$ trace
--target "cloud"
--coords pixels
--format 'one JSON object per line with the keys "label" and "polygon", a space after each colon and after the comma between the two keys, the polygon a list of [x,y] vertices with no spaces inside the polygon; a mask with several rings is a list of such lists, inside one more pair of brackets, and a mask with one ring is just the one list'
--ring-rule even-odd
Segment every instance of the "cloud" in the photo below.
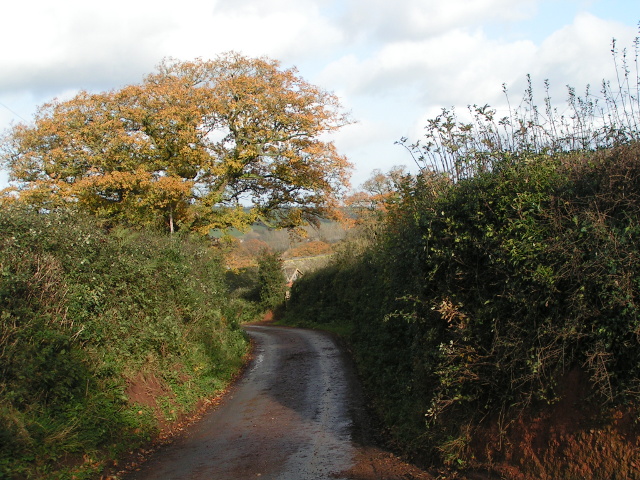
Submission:
{"label": "cloud", "polygon": [[3,17],[11,19],[0,31],[0,41],[4,45],[15,45],[15,48],[4,48],[0,54],[4,74],[0,78],[0,91],[18,91],[28,89],[43,93],[71,87],[93,90],[107,89],[138,82],[166,55],[186,60],[198,57],[211,58],[225,51],[236,50],[252,56],[268,55],[292,63],[305,58],[325,54],[342,41],[342,32],[320,13],[321,1],[272,0],[268,1],[243,0],[236,2],[197,0],[184,0],[179,4],[162,0],[152,3],[115,0],[107,4],[74,0],[59,2],[14,2],[1,8],[8,10]]}
{"label": "cloud", "polygon": [[334,135],[335,143],[339,151],[349,152],[349,159],[356,164],[351,181],[352,187],[359,187],[369,176],[371,171],[377,168],[387,171],[397,165],[407,165],[413,160],[402,147],[395,145],[395,140],[399,140],[402,135],[397,124],[393,126],[393,118],[385,119],[367,119],[344,128]]}
{"label": "cloud", "polygon": [[385,0],[349,0],[347,11],[343,20],[346,29],[384,42],[422,39],[440,35],[452,29],[469,27],[489,21],[510,21],[519,20],[532,16],[535,12],[538,0],[396,0],[392,2]]}
{"label": "cloud", "polygon": [[502,85],[507,84],[511,92],[521,96],[526,85],[526,75],[530,74],[536,84],[542,86],[544,80],[549,78],[555,94],[566,91],[565,84],[571,84],[580,89],[588,82],[598,85],[603,77],[611,78],[614,73],[613,64],[609,50],[612,36],[617,35],[620,39],[620,45],[632,46],[634,28],[616,22],[603,20],[586,13],[577,16],[572,23],[555,32],[538,45],[529,40],[509,40],[489,38],[483,29],[451,29],[439,35],[419,40],[407,40],[388,43],[362,59],[354,53],[343,56],[327,66],[320,76],[322,83],[343,85],[348,96],[396,97],[418,102],[426,108],[435,105],[445,107],[456,105],[495,103],[502,100]]}
{"label": "cloud", "polygon": [[145,7],[143,3],[115,0],[107,6],[99,3],[68,0],[64,2],[13,2],[2,9],[10,9],[4,16],[10,19],[0,31],[0,41],[4,45],[14,45],[14,48],[3,48],[0,58],[4,71],[0,81],[0,89],[17,91],[27,89],[42,92],[49,92],[72,86],[91,89],[113,87],[139,77],[158,61],[157,43],[159,38],[174,25],[171,17],[161,15],[163,4],[168,7],[168,2],[160,2],[151,9]]}
{"label": "cloud", "polygon": [[542,44],[536,57],[535,74],[547,78],[552,78],[564,85],[571,84],[579,89],[587,83],[598,86],[603,79],[612,79],[615,75],[615,70],[613,58],[611,54],[611,42],[613,38],[617,38],[619,48],[631,48],[636,33],[634,28],[614,21],[609,21],[598,18],[588,13],[580,13],[573,22],[550,35]]}
{"label": "cloud", "polygon": [[515,71],[521,71],[531,61],[536,49],[533,43],[526,41],[507,43],[489,39],[479,30],[472,32],[456,29],[426,40],[396,42],[383,47],[371,57],[360,60],[354,55],[345,56],[327,67],[321,77],[325,83],[344,83],[350,95],[392,96],[409,95],[411,100],[426,104],[456,105],[478,102],[491,101],[492,98],[481,99],[490,91],[499,92],[503,82],[511,80]]}
{"label": "cloud", "polygon": [[212,57],[223,51],[234,50],[253,56],[267,55],[284,61],[291,64],[312,56],[317,57],[331,51],[343,41],[343,34],[327,18],[322,16],[320,9],[322,2],[281,0],[274,0],[258,2],[254,0],[243,0],[239,2],[221,2],[213,11],[211,16],[203,16],[175,31],[164,41],[164,49],[179,58],[186,58],[194,56]]}

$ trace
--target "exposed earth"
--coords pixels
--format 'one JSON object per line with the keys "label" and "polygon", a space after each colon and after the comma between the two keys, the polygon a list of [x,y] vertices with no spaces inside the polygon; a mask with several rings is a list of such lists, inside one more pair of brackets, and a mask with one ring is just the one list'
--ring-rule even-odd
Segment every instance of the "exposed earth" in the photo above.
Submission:
{"label": "exposed earth", "polygon": [[228,393],[217,409],[208,412],[200,421],[189,427],[170,444],[161,448],[144,463],[123,477],[128,480],[173,479],[304,479],[433,479],[437,477],[403,461],[396,456],[373,445],[370,425],[359,385],[349,358],[330,334],[316,331],[264,325],[252,325],[245,328],[254,342],[254,356],[245,374]]}

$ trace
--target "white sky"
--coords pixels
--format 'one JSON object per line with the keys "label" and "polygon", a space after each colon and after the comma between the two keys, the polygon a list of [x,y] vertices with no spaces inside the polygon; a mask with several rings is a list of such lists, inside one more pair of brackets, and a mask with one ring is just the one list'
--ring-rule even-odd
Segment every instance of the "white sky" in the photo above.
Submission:
{"label": "white sky", "polygon": [[[280,60],[285,67],[296,66],[304,79],[336,94],[358,123],[345,128],[334,137],[339,150],[355,164],[353,186],[361,184],[375,167],[385,171],[396,165],[414,166],[408,154],[393,142],[404,136],[417,140],[427,119],[436,115],[442,107],[458,106],[461,111],[469,104],[503,106],[502,83],[507,83],[512,101],[521,99],[527,73],[531,74],[542,106],[543,80],[550,80],[552,100],[564,106],[567,83],[582,93],[588,83],[598,92],[602,80],[616,78],[610,51],[612,38],[632,52],[640,18],[640,0],[180,0],[112,0],[106,3],[83,0],[24,0],[1,3],[0,19],[0,133],[14,123],[30,122],[38,106],[54,98],[67,99],[79,90],[104,91],[139,82],[167,55],[185,61],[198,57],[206,59],[231,49],[253,57],[264,55]],[[6,172],[0,172],[0,189],[8,184]]]}

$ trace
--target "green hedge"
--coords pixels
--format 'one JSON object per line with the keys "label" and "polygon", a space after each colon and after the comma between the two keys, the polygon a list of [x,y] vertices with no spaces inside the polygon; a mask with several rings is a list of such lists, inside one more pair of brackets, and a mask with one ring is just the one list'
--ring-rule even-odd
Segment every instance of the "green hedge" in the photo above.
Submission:
{"label": "green hedge", "polygon": [[[144,230],[115,229],[107,233],[90,220],[68,212],[37,213],[25,208],[4,206],[0,212],[0,477],[77,478],[90,477],[119,452],[146,441],[157,432],[160,424],[194,408],[199,399],[220,390],[239,367],[247,346],[239,325],[239,301],[228,301],[223,269],[216,254],[200,240],[187,236],[168,237]],[[165,407],[153,409],[134,404],[127,396],[127,387],[138,378],[156,378],[166,395],[157,402]]]}
{"label": "green hedge", "polygon": [[632,145],[585,154],[503,156],[489,171],[453,184],[433,175],[412,180],[402,202],[386,219],[384,231],[364,254],[340,259],[326,270],[296,283],[287,317],[290,322],[317,319],[324,323],[348,323],[353,333],[350,338],[364,380],[385,423],[407,450],[428,459],[448,462],[462,454],[466,427],[487,418],[558,400],[558,379],[573,368],[582,369],[590,380],[594,399],[607,407],[640,400],[640,318],[637,306],[640,292],[640,145]]}

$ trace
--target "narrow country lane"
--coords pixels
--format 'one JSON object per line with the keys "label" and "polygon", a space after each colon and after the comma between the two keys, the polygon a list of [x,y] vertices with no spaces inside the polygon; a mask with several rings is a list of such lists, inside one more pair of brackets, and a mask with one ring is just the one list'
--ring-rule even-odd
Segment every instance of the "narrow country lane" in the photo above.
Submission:
{"label": "narrow country lane", "polygon": [[207,415],[172,444],[162,449],[139,470],[127,476],[126,480],[177,479],[207,480],[246,479],[364,479],[401,478],[432,478],[425,473],[403,463],[391,455],[369,447],[363,447],[358,437],[362,436],[364,409],[353,371],[347,358],[330,335],[322,332],[282,327],[252,325],[245,328],[256,344],[253,362],[244,376],[218,408]]}

